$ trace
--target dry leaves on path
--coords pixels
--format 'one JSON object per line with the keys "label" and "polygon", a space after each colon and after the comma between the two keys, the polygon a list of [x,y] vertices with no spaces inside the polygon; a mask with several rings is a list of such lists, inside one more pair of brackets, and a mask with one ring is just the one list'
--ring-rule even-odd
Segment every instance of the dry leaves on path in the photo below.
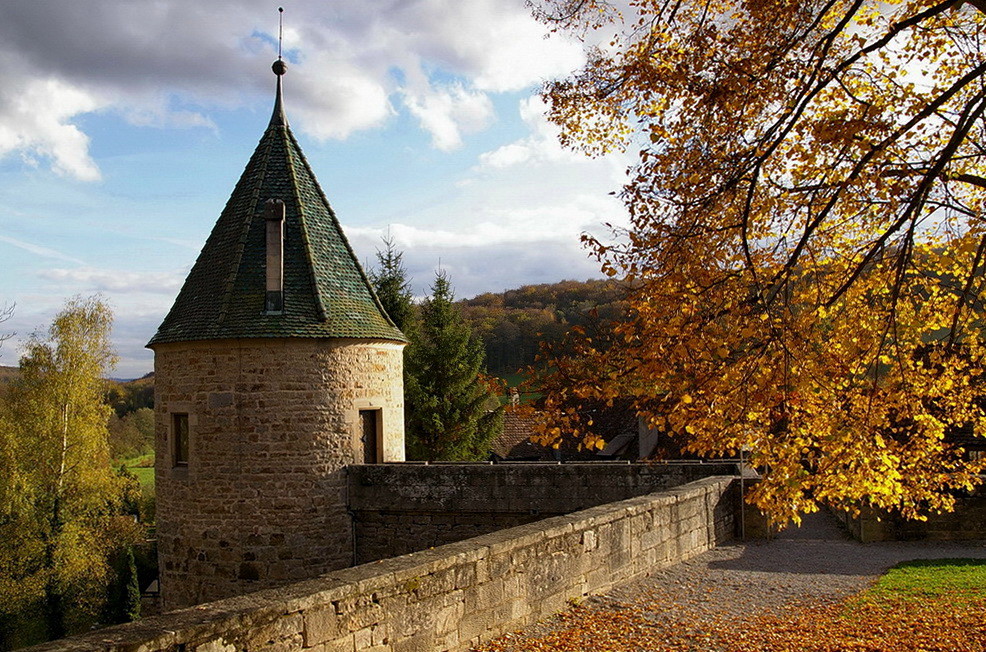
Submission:
{"label": "dry leaves on path", "polygon": [[541,650],[619,652],[627,651],[680,652],[785,652],[799,650],[814,652],[986,652],[986,597],[953,591],[918,597],[892,592],[877,592],[872,590],[839,603],[796,607],[746,618],[678,620],[666,618],[661,603],[645,598],[629,603],[610,603],[604,606],[577,606],[560,615],[552,630],[540,635],[507,635],[478,648],[484,652],[524,652]]}

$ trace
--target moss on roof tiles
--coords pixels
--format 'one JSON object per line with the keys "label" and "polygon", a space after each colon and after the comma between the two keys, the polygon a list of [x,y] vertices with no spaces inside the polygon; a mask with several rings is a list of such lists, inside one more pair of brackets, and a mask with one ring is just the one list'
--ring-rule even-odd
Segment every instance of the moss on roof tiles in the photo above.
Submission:
{"label": "moss on roof tiles", "polygon": [[[172,308],[148,345],[172,342],[235,338],[262,338],[275,337],[379,339],[406,342],[405,337],[386,314],[372,290],[332,210],[283,115],[279,80],[277,98],[272,119],[204,246]],[[276,314],[265,313],[265,232],[264,203],[269,199],[280,199],[285,205],[283,312]]]}

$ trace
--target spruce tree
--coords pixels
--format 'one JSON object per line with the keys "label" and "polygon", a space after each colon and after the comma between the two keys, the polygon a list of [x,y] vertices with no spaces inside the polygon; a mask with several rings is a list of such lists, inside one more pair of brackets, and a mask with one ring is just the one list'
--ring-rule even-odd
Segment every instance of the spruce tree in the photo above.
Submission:
{"label": "spruce tree", "polygon": [[384,237],[385,250],[376,252],[378,268],[369,274],[373,288],[385,311],[397,327],[407,336],[413,327],[414,315],[413,297],[405,268],[402,261],[403,252],[399,251],[390,237]]}
{"label": "spruce tree", "polygon": [[502,408],[484,381],[484,350],[455,305],[449,280],[445,272],[439,272],[432,287],[432,294],[421,307],[420,325],[411,336],[412,344],[407,350],[405,372],[405,420],[407,453],[409,459],[438,460],[476,460],[486,458],[492,439],[502,430]]}

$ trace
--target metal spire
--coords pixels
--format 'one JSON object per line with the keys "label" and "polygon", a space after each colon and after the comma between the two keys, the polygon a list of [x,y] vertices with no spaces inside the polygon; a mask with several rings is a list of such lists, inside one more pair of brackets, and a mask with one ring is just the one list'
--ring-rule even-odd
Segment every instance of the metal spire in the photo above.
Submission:
{"label": "metal spire", "polygon": [[286,73],[287,65],[282,58],[283,26],[283,7],[279,7],[279,25],[278,48],[278,58],[272,65],[272,69],[277,78],[276,96],[275,103],[270,125],[286,125],[287,121],[284,115],[282,97],[282,88],[281,77]]}

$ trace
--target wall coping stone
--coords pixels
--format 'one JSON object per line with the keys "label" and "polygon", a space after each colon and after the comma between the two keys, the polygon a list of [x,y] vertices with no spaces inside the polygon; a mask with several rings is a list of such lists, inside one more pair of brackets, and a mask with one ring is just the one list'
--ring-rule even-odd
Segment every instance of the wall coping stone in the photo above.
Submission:
{"label": "wall coping stone", "polygon": [[515,549],[534,546],[542,541],[578,531],[585,531],[688,498],[698,498],[710,495],[718,488],[720,495],[737,479],[733,476],[713,476],[694,481],[679,488],[599,506],[429,549],[328,573],[316,578],[179,610],[141,620],[39,645],[28,649],[38,652],[53,650],[76,652],[99,650],[138,652],[171,648],[183,644],[199,645],[236,635],[245,628],[256,630],[308,610],[324,610],[333,603],[387,589],[393,594],[412,591],[401,586],[411,580],[497,556]]}

